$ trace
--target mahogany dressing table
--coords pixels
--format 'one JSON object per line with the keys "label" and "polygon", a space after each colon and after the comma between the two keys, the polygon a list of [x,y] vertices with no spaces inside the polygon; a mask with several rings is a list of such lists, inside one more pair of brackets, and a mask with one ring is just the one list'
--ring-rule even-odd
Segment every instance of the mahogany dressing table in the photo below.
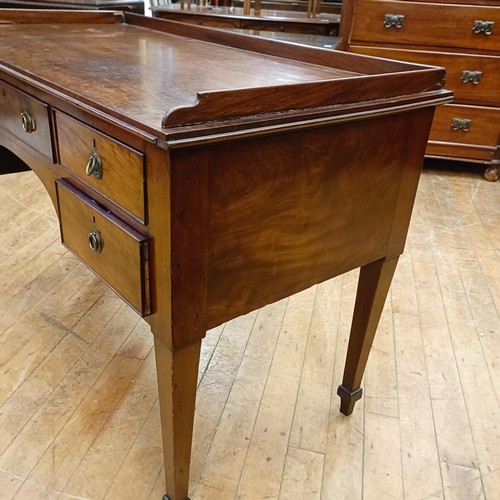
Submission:
{"label": "mahogany dressing table", "polygon": [[398,258],[403,250],[428,134],[436,105],[450,101],[451,93],[442,89],[445,70],[334,51],[305,47],[125,13],[0,10],[0,144],[29,166],[42,181],[58,212],[62,243],[147,320],[154,335],[163,440],[166,492],[170,500],[184,500],[188,495],[189,470],[200,345],[207,329],[360,266],[361,270],[344,376],[338,391],[342,413],[349,415],[361,394],[360,384],[377,325]]}

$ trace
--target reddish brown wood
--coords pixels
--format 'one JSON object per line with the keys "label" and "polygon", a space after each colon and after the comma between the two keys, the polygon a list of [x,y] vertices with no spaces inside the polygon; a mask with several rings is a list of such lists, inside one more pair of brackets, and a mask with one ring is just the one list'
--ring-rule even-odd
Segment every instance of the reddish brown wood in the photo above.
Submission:
{"label": "reddish brown wood", "polygon": [[[451,117],[445,115],[461,110],[446,107],[437,114],[427,151],[429,156],[485,163],[493,167],[500,142],[500,121],[492,108],[499,109],[500,93],[497,77],[500,67],[499,39],[494,31],[500,22],[500,8],[497,0],[461,0],[457,2],[450,0],[395,1],[391,0],[354,0],[343,4],[345,13],[341,27],[342,41],[340,45],[342,49],[360,53],[446,67],[448,71],[446,86],[455,93],[455,104],[466,105],[463,110],[466,115],[474,116],[474,127],[469,134],[451,129]],[[400,28],[384,26],[384,19],[387,14],[405,16]],[[489,22],[495,25],[491,34],[472,29],[476,22]],[[481,73],[474,83],[463,78],[465,72]],[[488,170],[488,178],[494,179],[495,175],[491,176]]]}
{"label": "reddish brown wood", "polygon": [[[85,195],[66,180],[57,180],[58,211],[60,222],[62,243],[86,264],[93,271],[100,277],[142,316],[150,315],[151,309],[149,286],[149,244],[148,239],[97,204],[90,198]],[[98,233],[101,247],[94,251],[89,244],[89,233]]]}
{"label": "reddish brown wood", "polygon": [[[353,328],[354,350],[349,354],[344,388],[355,395],[395,262],[403,248],[434,106],[450,100],[450,93],[439,88],[444,70],[331,51],[316,51],[199,28],[132,15],[118,17],[108,13],[26,12],[26,17],[0,10],[0,80],[18,93],[41,102],[49,121],[44,147],[57,153],[52,160],[41,153],[37,144],[10,126],[19,110],[1,96],[0,143],[36,171],[59,210],[64,243],[144,315],[154,333],[163,436],[166,487],[170,500],[184,500],[188,494],[190,453],[200,343],[207,328],[355,267],[363,267]],[[87,157],[89,139],[113,166],[115,175],[108,185],[89,181],[79,172],[81,159]],[[103,232],[105,246],[97,258],[88,245],[89,222]]]}
{"label": "reddish brown wood", "polygon": [[155,348],[158,388],[160,395],[160,412],[163,440],[163,451],[168,500],[187,500],[189,484],[189,467],[191,456],[191,450],[197,383],[197,376],[200,353],[201,341],[183,349],[173,351],[155,337]]}
{"label": "reddish brown wood", "polygon": [[172,242],[171,259],[172,301],[172,332],[174,348],[180,348],[199,341],[205,336],[207,324],[208,234],[209,202],[210,151],[194,149],[174,152],[171,156],[171,204],[172,232],[175,236]]}
{"label": "reddish brown wood", "polygon": [[[394,211],[399,194],[400,178],[403,172],[420,169],[421,161],[409,162],[402,170],[401,161],[405,151],[390,138],[404,128],[410,134],[419,132],[408,115],[402,114],[396,117],[388,117],[245,141],[214,147],[211,154],[210,171],[210,202],[208,324],[212,327],[230,318],[250,311],[317,283],[387,255],[387,242],[390,238]],[[362,152],[357,151],[360,143],[371,135],[371,139]],[[429,129],[431,116],[420,124]],[[386,186],[384,196],[380,196],[378,186]],[[400,231],[393,236],[400,237],[406,232]],[[403,240],[398,248],[402,252]]]}
{"label": "reddish brown wood", "polygon": [[[491,8],[472,5],[447,5],[442,2],[428,3],[423,6],[418,2],[411,2],[387,0],[357,0],[355,20],[352,27],[351,40],[377,42],[411,44],[435,46],[493,51],[500,51],[500,41],[491,36],[474,34],[472,28],[475,20],[494,21],[497,25],[500,21],[500,10]],[[402,29],[386,28],[384,24],[384,14],[396,14],[405,16]]]}
{"label": "reddish brown wood", "polygon": [[[295,11],[306,12],[308,7],[308,0],[263,0],[259,2],[262,9]],[[336,0],[335,2],[321,3],[320,12],[327,13],[340,14],[341,6],[341,0]],[[237,7],[243,7],[243,0],[233,0],[233,5]]]}
{"label": "reddish brown wood", "polygon": [[170,5],[162,5],[152,8],[153,16],[179,22],[211,27],[235,28],[257,30],[334,36],[337,35],[340,17],[336,14],[322,14],[315,17],[307,17],[306,13],[296,11],[259,9],[258,5],[252,13],[245,13],[244,8],[234,7],[232,11],[224,10],[215,11],[210,7],[194,6],[190,9],[182,9],[180,4],[172,4]]}
{"label": "reddish brown wood", "polygon": [[100,23],[109,23],[113,24],[118,22],[123,13],[116,11],[98,11],[100,12],[92,11],[82,12],[30,9],[10,9],[0,8],[0,24],[37,24],[49,22],[66,23],[73,23],[77,22],[102,24]]}
{"label": "reddish brown wood", "polygon": [[397,263],[398,258],[394,258],[388,261],[381,259],[361,267],[352,325],[349,340],[348,350],[342,383],[339,387],[338,394],[341,399],[341,412],[346,415],[352,414],[355,402],[362,396],[361,382],[380,317]]}
{"label": "reddish brown wood", "polygon": [[[494,107],[484,107],[480,109],[476,106],[470,106],[453,104],[439,110],[436,115],[436,119],[431,136],[431,140],[439,140],[445,142],[453,142],[474,145],[490,146],[492,144],[496,144],[499,137],[499,131],[497,126],[500,121],[500,108]],[[452,125],[452,120],[456,118],[470,120],[469,130],[453,130]]]}
{"label": "reddish brown wood", "polygon": [[[53,159],[54,155],[52,147],[50,131],[50,119],[48,107],[46,104],[4,83],[0,82],[0,119],[4,127],[18,138],[29,143],[31,147],[43,154],[48,158]],[[23,113],[27,113],[27,119],[31,121],[32,130],[23,128]]]}
{"label": "reddish brown wood", "polygon": [[[483,55],[445,52],[422,50],[416,50],[411,45],[404,48],[388,47],[367,47],[363,46],[360,50],[361,53],[378,57],[401,59],[420,64],[431,64],[436,66],[447,67],[446,87],[454,93],[455,100],[465,104],[497,105],[500,101],[500,85],[498,85],[497,76],[500,72],[500,57],[492,55]],[[461,82],[463,70],[480,71],[482,75],[479,84]],[[356,51],[357,49],[354,45],[351,50]]]}
{"label": "reddish brown wood", "polygon": [[2,2],[2,7],[6,8],[27,9],[66,9],[89,10],[124,10],[144,14],[144,2],[137,0],[6,0]]}
{"label": "reddish brown wood", "polygon": [[[145,163],[143,154],[84,124],[63,113],[56,112],[55,116],[58,139],[59,160],[62,165],[80,180],[97,190],[110,201],[119,205],[142,222],[146,222]],[[93,154],[97,155],[100,166],[101,175],[96,177],[93,173],[87,174],[86,169],[90,158]]]}

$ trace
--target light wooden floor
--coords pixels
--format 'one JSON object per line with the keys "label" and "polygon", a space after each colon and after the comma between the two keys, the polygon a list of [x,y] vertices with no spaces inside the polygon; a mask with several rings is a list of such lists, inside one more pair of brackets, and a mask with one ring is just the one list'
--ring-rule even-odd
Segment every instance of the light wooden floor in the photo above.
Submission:
{"label": "light wooden floor", "polygon": [[[349,419],[339,414],[336,389],[341,379],[357,274],[350,273],[229,323],[208,333],[204,346],[200,377],[192,465],[191,500],[410,499],[500,499],[500,183],[485,183],[477,173],[449,173],[427,170],[422,178],[406,252],[399,265],[364,380],[364,396]],[[160,500],[163,490],[161,447],[152,340],[145,323],[60,245],[57,221],[48,197],[32,172],[0,177],[0,387],[0,499],[67,499]]]}

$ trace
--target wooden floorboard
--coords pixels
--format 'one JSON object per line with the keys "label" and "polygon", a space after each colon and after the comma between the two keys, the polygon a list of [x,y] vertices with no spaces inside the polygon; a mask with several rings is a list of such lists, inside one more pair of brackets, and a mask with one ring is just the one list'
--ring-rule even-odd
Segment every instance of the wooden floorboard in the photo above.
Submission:
{"label": "wooden floorboard", "polygon": [[[422,176],[406,248],[400,260],[366,370],[364,396],[348,419],[340,414],[336,389],[341,380],[358,273],[353,271],[209,331],[204,342],[200,365],[191,477],[191,500],[259,500],[500,499],[500,183],[487,183],[475,172],[429,167]],[[58,224],[53,207],[40,182],[31,171],[0,176],[0,213],[2,217],[0,257],[0,500],[129,500],[160,499],[164,489],[158,407],[152,339],[147,324],[59,244]]]}

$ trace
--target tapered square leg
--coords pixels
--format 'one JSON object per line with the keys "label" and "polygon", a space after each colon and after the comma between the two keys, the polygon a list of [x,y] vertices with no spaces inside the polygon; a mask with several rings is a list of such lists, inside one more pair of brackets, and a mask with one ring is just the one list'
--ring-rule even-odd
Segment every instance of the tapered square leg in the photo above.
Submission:
{"label": "tapered square leg", "polygon": [[348,415],[352,413],[355,404],[362,396],[361,382],[375,334],[398,260],[397,257],[390,260],[382,259],[361,267],[351,330],[342,384],[339,387],[337,393],[341,399],[341,413]]}
{"label": "tapered square leg", "polygon": [[196,394],[197,380],[201,341],[189,346],[174,351],[163,344],[159,339],[155,337],[155,350],[162,430],[166,491],[166,499],[171,500],[188,500],[189,473]]}

